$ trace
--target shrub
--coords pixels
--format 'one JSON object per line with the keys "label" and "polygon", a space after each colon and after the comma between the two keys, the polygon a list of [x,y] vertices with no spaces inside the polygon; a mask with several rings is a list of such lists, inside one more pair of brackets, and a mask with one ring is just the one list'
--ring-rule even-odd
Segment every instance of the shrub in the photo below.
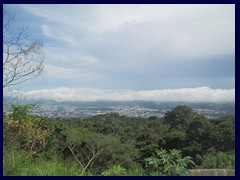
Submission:
{"label": "shrub", "polygon": [[113,167],[106,170],[101,173],[102,176],[123,176],[127,175],[126,171],[127,170],[123,168],[119,165],[114,165]]}
{"label": "shrub", "polygon": [[202,162],[200,166],[197,167],[199,168],[224,168],[228,169],[235,168],[235,155],[230,153],[220,152],[213,154],[209,154],[205,155],[202,159]]}
{"label": "shrub", "polygon": [[149,172],[149,175],[162,176],[183,176],[188,175],[188,171],[187,166],[189,164],[194,164],[191,157],[190,156],[182,157],[182,156],[179,150],[174,149],[167,152],[166,150],[162,149],[158,150],[156,150],[156,155],[146,159],[147,163],[147,168]]}

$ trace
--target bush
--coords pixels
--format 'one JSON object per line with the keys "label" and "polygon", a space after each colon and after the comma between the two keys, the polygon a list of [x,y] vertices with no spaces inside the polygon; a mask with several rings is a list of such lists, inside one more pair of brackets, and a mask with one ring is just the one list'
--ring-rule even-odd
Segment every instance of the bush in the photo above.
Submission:
{"label": "bush", "polygon": [[149,171],[149,175],[162,176],[184,176],[188,175],[188,171],[187,166],[189,164],[194,164],[191,157],[190,156],[182,157],[182,156],[179,150],[174,149],[169,151],[169,152],[163,149],[159,149],[161,150],[156,150],[156,155],[146,159],[147,163],[148,162],[147,167]]}
{"label": "bush", "polygon": [[219,168],[230,169],[235,168],[235,154],[222,152],[220,152],[213,154],[209,154],[205,155],[202,159],[202,162],[200,166],[197,167],[200,168]]}
{"label": "bush", "polygon": [[114,165],[113,167],[106,170],[101,173],[102,176],[123,176],[127,175],[126,171],[127,170],[123,168],[119,165]]}

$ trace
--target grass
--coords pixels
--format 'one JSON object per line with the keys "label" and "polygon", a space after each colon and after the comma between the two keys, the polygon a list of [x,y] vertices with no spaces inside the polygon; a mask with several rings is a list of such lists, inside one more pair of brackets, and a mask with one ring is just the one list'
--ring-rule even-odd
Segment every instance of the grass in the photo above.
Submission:
{"label": "grass", "polygon": [[[12,151],[14,152],[9,152],[4,154],[3,173],[4,176],[92,176],[93,174],[89,172],[82,173],[81,169],[77,163],[73,161],[61,161],[63,160],[57,158],[53,158],[50,160],[45,159],[41,157],[39,157],[35,159],[33,159],[31,155],[23,152],[20,152],[16,150]],[[136,167],[126,172],[128,176],[140,176],[144,175],[144,173],[142,169],[138,167]]]}
{"label": "grass", "polygon": [[4,156],[3,173],[4,176],[75,176],[92,175],[86,173],[84,175],[78,165],[76,163],[64,162],[60,160],[56,159],[51,160],[47,160],[39,158],[39,159],[35,161],[30,157],[26,155],[19,153],[15,152],[14,155],[14,159],[12,155],[8,154]]}

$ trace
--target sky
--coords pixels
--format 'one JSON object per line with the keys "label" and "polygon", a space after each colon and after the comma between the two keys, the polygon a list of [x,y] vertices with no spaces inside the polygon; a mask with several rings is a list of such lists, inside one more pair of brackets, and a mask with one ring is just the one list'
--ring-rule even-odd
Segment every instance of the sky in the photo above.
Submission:
{"label": "sky", "polygon": [[44,64],[45,68],[43,75],[35,79],[22,84],[19,89],[28,97],[39,98],[51,98],[57,100],[143,100],[172,101],[234,102],[235,96],[235,4],[192,5],[180,4],[175,5],[171,4],[122,4],[114,5],[100,4],[52,5],[23,4],[19,5],[5,5],[7,12],[15,14],[17,27],[28,26],[32,32],[31,37],[42,41],[45,58]]}

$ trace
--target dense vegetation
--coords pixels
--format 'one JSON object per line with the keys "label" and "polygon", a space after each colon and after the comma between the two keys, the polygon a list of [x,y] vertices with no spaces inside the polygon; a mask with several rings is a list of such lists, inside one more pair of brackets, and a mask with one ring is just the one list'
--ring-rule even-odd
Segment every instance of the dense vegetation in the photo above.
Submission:
{"label": "dense vegetation", "polygon": [[64,119],[56,118],[34,117],[27,114],[31,110],[31,106],[25,106],[15,105],[13,108],[13,114],[4,116],[4,156],[3,171],[4,175],[66,175],[70,176],[89,175],[100,175],[104,176],[117,175],[128,175],[132,176],[151,175],[188,175],[188,169],[195,168],[235,168],[235,119],[232,115],[218,119],[209,119],[203,115],[199,115],[190,108],[186,106],[178,106],[165,114],[164,118],[152,117],[146,118],[119,116],[115,113],[99,115],[83,119],[78,118]]}

